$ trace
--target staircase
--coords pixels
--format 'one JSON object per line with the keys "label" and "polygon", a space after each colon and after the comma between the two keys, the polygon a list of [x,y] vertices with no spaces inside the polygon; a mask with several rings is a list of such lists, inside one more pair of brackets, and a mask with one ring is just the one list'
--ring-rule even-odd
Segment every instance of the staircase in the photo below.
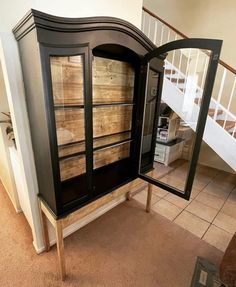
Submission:
{"label": "staircase", "polygon": [[[181,119],[185,122],[195,131],[198,115],[200,110],[201,100],[207,68],[209,52],[195,49],[181,49],[169,53],[165,62],[165,74],[164,79],[162,100],[173,110],[179,115]],[[236,171],[236,86],[236,71],[220,60],[218,67],[215,84],[211,100],[203,139],[232,169]],[[187,37],[143,7],[142,26],[142,31],[158,46],[175,40],[182,39]]]}

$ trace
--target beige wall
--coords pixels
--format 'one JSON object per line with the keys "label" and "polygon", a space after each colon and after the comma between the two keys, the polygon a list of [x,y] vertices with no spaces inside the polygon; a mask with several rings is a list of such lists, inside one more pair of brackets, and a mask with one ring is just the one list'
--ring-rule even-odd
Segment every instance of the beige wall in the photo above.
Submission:
{"label": "beige wall", "polygon": [[[19,211],[20,207],[16,191],[16,188],[13,174],[11,164],[8,146],[12,144],[8,139],[6,134],[6,130],[7,124],[3,123],[1,124],[0,122],[0,179],[6,190],[16,210]],[[0,113],[3,112],[8,112],[9,108],[7,100],[5,87],[2,74],[1,63],[0,64]],[[3,116],[5,115],[0,114],[0,120],[4,120],[7,118]]]}
{"label": "beige wall", "polygon": [[203,165],[209,166],[217,169],[226,171],[231,173],[235,173],[217,154],[204,142],[202,142],[201,150],[200,153],[199,160],[198,162]]}
{"label": "beige wall", "polygon": [[1,61],[0,63],[0,120],[5,120],[6,118],[1,112],[9,112],[9,107],[8,105],[6,91],[3,78],[2,70],[1,65]]}
{"label": "beige wall", "polygon": [[221,55],[221,59],[236,69],[236,57],[235,50],[236,40],[234,31],[236,11],[236,0],[209,0],[205,1],[201,0],[144,0],[143,5],[168,23],[170,24],[189,37],[196,37],[215,38],[223,40],[223,47]]}

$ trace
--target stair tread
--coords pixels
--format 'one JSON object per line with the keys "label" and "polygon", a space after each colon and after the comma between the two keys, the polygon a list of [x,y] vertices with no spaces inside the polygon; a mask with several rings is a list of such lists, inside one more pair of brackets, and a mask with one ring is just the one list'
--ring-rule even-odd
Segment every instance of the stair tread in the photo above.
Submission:
{"label": "stair tread", "polygon": [[[234,127],[235,126],[235,122],[233,121],[226,121],[225,127],[223,128],[228,131]],[[216,122],[223,127],[224,125],[225,120],[224,122],[224,120],[217,120]]]}
{"label": "stair tread", "polygon": [[186,81],[182,78],[178,78],[180,79],[176,78],[173,78],[167,77],[171,82],[175,83],[179,82],[177,83],[183,83]]}
{"label": "stair tread", "polygon": [[[215,115],[215,109],[214,108],[210,108],[208,111],[208,115],[212,117]],[[223,110],[219,110],[218,108],[217,113],[217,115],[219,115],[223,114]]]}
{"label": "stair tread", "polygon": [[[213,117],[215,114],[215,109],[213,108],[209,108],[208,113],[209,116]],[[202,99],[195,98],[195,101],[194,99],[195,104],[201,104],[202,100]],[[219,115],[223,114],[223,110],[219,109],[217,111],[217,115]]]}
{"label": "stair tread", "polygon": [[177,72],[175,70],[167,69],[165,69],[164,72],[166,74],[174,74]]}

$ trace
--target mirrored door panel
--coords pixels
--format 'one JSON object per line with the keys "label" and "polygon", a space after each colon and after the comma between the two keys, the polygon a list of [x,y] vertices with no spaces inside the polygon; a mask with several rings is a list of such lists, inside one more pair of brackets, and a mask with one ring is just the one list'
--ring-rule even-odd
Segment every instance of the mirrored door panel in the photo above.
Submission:
{"label": "mirrored door panel", "polygon": [[164,69],[164,74],[155,70],[155,52],[147,61],[147,69],[146,90],[144,108],[142,140],[142,144],[140,156],[140,174],[144,179],[182,197],[189,198],[191,190],[202,137],[207,117],[214,117],[213,107],[209,107],[212,89],[219,55],[220,45],[220,41],[206,42],[206,49],[201,49],[196,46],[204,47],[203,43],[199,39],[192,42],[188,40],[177,41],[182,46],[178,49],[178,44],[169,45],[170,51],[168,51],[168,44],[166,45],[166,49],[158,48],[163,52],[168,52],[165,60]]}

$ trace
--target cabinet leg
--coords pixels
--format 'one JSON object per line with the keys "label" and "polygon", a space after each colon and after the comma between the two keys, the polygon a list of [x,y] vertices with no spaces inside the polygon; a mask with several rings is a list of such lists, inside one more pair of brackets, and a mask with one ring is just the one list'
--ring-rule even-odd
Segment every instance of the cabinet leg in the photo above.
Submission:
{"label": "cabinet leg", "polygon": [[50,249],[50,245],[48,231],[47,223],[47,219],[44,213],[41,211],[42,224],[43,230],[43,237],[46,251],[48,252]]}
{"label": "cabinet leg", "polygon": [[130,190],[129,192],[127,192],[126,196],[126,200],[130,201],[132,197],[131,192]]}
{"label": "cabinet leg", "polygon": [[151,207],[152,192],[153,186],[151,183],[148,183],[148,188],[147,197],[146,208],[146,212],[149,213],[150,213]]}
{"label": "cabinet leg", "polygon": [[65,264],[64,249],[63,232],[61,221],[60,220],[56,222],[56,231],[57,249],[59,263],[59,267],[60,271],[61,279],[64,280],[66,275]]}

